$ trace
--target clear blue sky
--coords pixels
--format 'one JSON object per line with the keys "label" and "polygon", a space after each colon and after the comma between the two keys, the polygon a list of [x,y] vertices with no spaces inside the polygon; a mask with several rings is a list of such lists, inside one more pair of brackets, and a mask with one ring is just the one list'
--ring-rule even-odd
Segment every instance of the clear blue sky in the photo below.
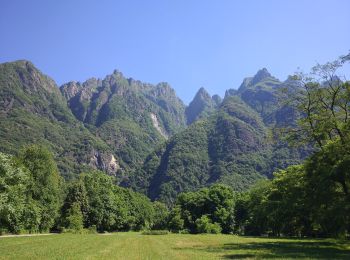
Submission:
{"label": "clear blue sky", "polygon": [[264,0],[249,1],[219,0],[215,1],[195,0],[138,0],[111,1],[103,0],[41,0],[0,0],[0,62],[22,59],[31,60],[41,71],[50,76],[59,84],[72,80],[83,81],[90,77],[103,77],[116,69],[122,71],[125,76],[152,83],[167,81],[187,104],[202,85],[212,94],[224,94],[225,89],[238,87],[244,77],[254,75],[259,68],[266,67],[274,75],[283,80],[300,67],[307,71],[317,62],[323,63],[334,59],[350,50],[350,1],[346,0]]}

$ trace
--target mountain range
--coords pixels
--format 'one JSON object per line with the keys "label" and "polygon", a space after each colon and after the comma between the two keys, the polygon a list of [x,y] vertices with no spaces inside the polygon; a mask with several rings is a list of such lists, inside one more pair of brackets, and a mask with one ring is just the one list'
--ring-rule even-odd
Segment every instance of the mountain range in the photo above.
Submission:
{"label": "mountain range", "polygon": [[298,87],[289,79],[283,82],[275,78],[265,69],[259,70],[255,76],[244,79],[239,89],[228,89],[223,99],[216,95],[210,96],[204,88],[200,89],[187,107],[166,82],[153,85],[125,77],[121,72],[116,71],[102,79],[91,78],[82,83],[73,81],[59,86],[50,78],[42,73],[29,61],[21,60],[0,64],[0,151],[11,154],[17,154],[22,146],[35,143],[49,147],[54,154],[61,173],[66,179],[71,179],[81,172],[98,169],[116,177],[116,183],[145,193],[152,199],[159,199],[169,204],[173,202],[179,192],[197,189],[215,183],[226,183],[238,191],[244,190],[259,179],[271,176],[275,170],[300,162],[308,153],[307,149],[288,147],[275,130],[295,124],[299,114],[280,100],[284,88]]}

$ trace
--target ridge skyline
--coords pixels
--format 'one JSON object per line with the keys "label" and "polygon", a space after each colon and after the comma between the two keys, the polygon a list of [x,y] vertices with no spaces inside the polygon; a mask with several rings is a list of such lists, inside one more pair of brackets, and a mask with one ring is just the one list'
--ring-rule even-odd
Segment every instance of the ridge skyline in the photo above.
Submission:
{"label": "ridge skyline", "polygon": [[[0,20],[0,29],[2,33],[2,40],[0,44],[0,62],[17,60],[23,58],[31,61],[49,75],[60,85],[71,80],[83,81],[92,76],[100,78],[117,68],[127,75],[154,84],[166,80],[176,91],[183,101],[188,104],[199,87],[203,86],[211,93],[223,96],[226,89],[238,87],[245,76],[250,75],[265,66],[278,78],[283,79],[300,67],[305,71],[309,71],[317,62],[323,64],[349,52],[349,34],[343,33],[350,30],[348,19],[349,1],[318,1],[317,5],[307,1],[244,1],[240,2],[223,0],[219,5],[208,1],[184,1],[168,2],[161,1],[143,2],[131,0],[126,2],[106,0],[102,3],[81,1],[61,1],[53,3],[42,1],[25,2],[17,0],[0,2],[2,13]],[[337,40],[332,37],[325,37],[327,32],[334,32],[336,28]]]}

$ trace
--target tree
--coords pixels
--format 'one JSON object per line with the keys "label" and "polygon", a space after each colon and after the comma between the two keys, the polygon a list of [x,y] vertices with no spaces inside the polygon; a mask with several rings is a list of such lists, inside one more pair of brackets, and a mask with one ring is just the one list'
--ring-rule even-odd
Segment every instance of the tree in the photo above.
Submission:
{"label": "tree", "polygon": [[310,74],[297,73],[294,77],[299,88],[288,88],[291,92],[288,102],[300,111],[302,115],[298,123],[298,129],[291,129],[292,134],[291,139],[301,140],[303,142],[315,142],[318,149],[322,150],[324,145],[331,140],[339,140],[342,144],[346,144],[349,140],[350,93],[350,84],[341,80],[343,78],[336,74],[338,69],[347,61],[342,57],[334,62],[329,62],[323,65],[319,64],[313,68]]}
{"label": "tree", "polygon": [[127,212],[127,222],[125,227],[129,230],[139,230],[152,228],[151,227],[154,220],[154,209],[152,204],[148,197],[142,194],[135,192],[131,190],[118,187],[119,192],[122,196],[123,203]]}
{"label": "tree", "polygon": [[21,167],[15,163],[12,157],[4,154],[0,152],[0,233],[2,229],[3,230],[13,233],[19,233],[24,227],[24,222],[26,206],[25,194],[27,186],[28,178],[27,172]]}
{"label": "tree", "polygon": [[102,172],[97,171],[93,171],[82,175],[81,177],[85,187],[88,199],[88,209],[86,222],[86,226],[91,226],[95,225],[98,231],[110,231],[117,230],[123,226],[125,221],[126,217],[125,207],[123,206],[121,198],[117,197],[115,193],[115,189],[116,187],[113,182],[113,179]]}
{"label": "tree", "polygon": [[272,231],[273,234],[279,236],[282,234],[292,236],[303,236],[307,235],[310,236],[312,232],[312,214],[310,206],[308,182],[304,165],[289,166],[286,170],[281,170],[275,174],[275,176],[267,192],[266,201],[266,208],[268,225]]}
{"label": "tree", "polygon": [[171,211],[169,217],[168,228],[173,232],[178,232],[184,228],[184,221],[181,216],[181,210],[180,206],[175,206]]}
{"label": "tree", "polygon": [[[87,224],[89,208],[88,198],[85,186],[83,181],[80,177],[79,179],[75,181],[68,186],[68,189],[61,212],[62,218],[63,221],[67,219],[67,216],[71,213],[69,213],[72,208],[74,204],[78,205],[83,218],[83,223],[87,228]],[[65,227],[69,224],[67,223],[62,223]]]}
{"label": "tree", "polygon": [[194,192],[181,193],[178,197],[176,203],[177,207],[176,210],[178,210],[182,220],[184,221],[184,227],[193,233],[197,232],[198,225],[197,220],[201,218],[205,215],[210,221],[210,223],[215,223],[220,226],[220,232],[228,233],[233,232],[234,226],[234,214],[235,194],[231,188],[221,184],[215,184],[208,188],[204,188]]}
{"label": "tree", "polygon": [[[34,211],[36,216],[39,214],[40,218],[40,222],[37,228],[41,232],[46,232],[53,226],[58,215],[58,211],[61,201],[61,192],[62,178],[60,177],[56,163],[51,153],[45,147],[34,145],[32,145],[25,148],[20,152],[19,161],[29,171],[29,176],[27,194],[27,200]],[[35,230],[36,227],[31,227],[29,228]],[[34,221],[33,223],[38,221]]]}
{"label": "tree", "polygon": [[342,236],[350,231],[350,200],[348,188],[350,184],[350,162],[349,143],[343,145],[338,141],[331,141],[324,145],[323,150],[312,155],[305,163],[305,168],[307,176],[308,186],[309,191],[308,196],[312,201],[311,206],[315,223],[319,226],[319,234],[326,236]]}
{"label": "tree", "polygon": [[230,187],[220,184],[215,184],[209,188],[209,194],[208,192],[209,201],[210,215],[212,221],[219,224],[221,228],[224,233],[228,233],[233,232],[234,228],[234,216],[235,196],[233,191]]}
{"label": "tree", "polygon": [[66,219],[67,224],[67,228],[71,229],[77,232],[82,230],[83,228],[83,214],[82,214],[80,205],[78,202],[74,202],[69,209]]}
{"label": "tree", "polygon": [[167,207],[164,203],[157,201],[156,200],[153,204],[154,212],[154,218],[153,222],[152,229],[157,230],[162,230],[167,228],[167,223],[169,216],[169,211]]}

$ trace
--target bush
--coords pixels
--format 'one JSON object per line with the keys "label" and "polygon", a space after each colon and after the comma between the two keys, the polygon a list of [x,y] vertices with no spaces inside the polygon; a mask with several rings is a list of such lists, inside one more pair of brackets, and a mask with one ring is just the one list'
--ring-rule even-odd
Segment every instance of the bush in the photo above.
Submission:
{"label": "bush", "polygon": [[166,230],[148,230],[150,231],[145,231],[141,233],[144,235],[167,235],[169,232]]}
{"label": "bush", "polygon": [[90,226],[87,230],[88,230],[88,233],[92,234],[96,234],[97,232],[97,230],[96,225],[94,225]]}
{"label": "bush", "polygon": [[207,215],[203,215],[203,216],[195,221],[197,234],[198,233],[206,233],[217,234],[221,233],[222,229],[219,223],[211,223],[211,221]]}

